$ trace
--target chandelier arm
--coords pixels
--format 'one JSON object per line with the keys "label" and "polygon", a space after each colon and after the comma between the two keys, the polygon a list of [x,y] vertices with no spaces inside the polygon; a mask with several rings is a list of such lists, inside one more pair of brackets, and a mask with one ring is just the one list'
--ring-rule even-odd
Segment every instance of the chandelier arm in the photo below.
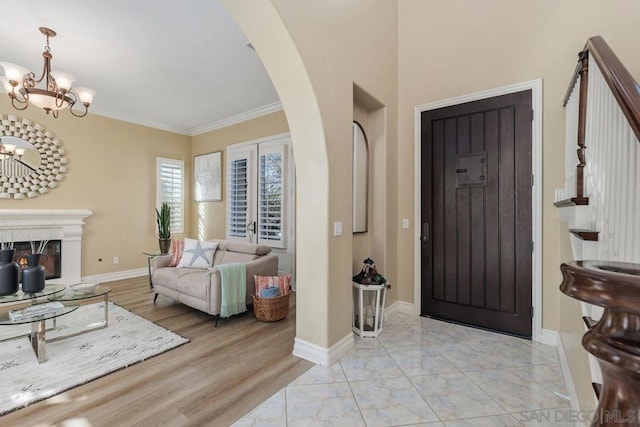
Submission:
{"label": "chandelier arm", "polygon": [[16,98],[18,97],[12,96],[14,97],[10,97],[12,105],[15,109],[20,110],[25,110],[29,105],[27,101],[21,101]]}
{"label": "chandelier arm", "polygon": [[[18,90],[16,94],[16,87],[12,85],[12,92],[7,94],[11,97],[9,98],[12,99],[12,106],[14,103],[14,101],[20,104],[28,104],[28,102],[24,95],[19,91]],[[18,94],[22,95],[22,99],[18,98]]]}
{"label": "chandelier arm", "polygon": [[76,117],[83,117],[87,115],[88,111],[88,105],[84,104],[83,104],[85,108],[84,113],[80,114],[76,114],[73,109],[72,106],[76,104],[75,103],[69,106],[69,110],[73,116],[74,115]]}
{"label": "chandelier arm", "polygon": [[[50,75],[49,77],[50,69],[50,63],[49,58],[50,60],[51,55],[46,52],[43,52],[44,61],[42,74],[38,80],[36,80],[36,76],[33,72],[29,73],[29,81],[30,87],[35,87],[44,80],[47,88],[49,87],[49,83]],[[48,59],[47,54],[49,57]]]}
{"label": "chandelier arm", "polygon": [[[55,99],[55,105],[59,108],[60,108],[64,105],[65,99],[65,94],[64,94],[60,92],[56,92]],[[71,106],[73,103],[72,101]]]}
{"label": "chandelier arm", "polygon": [[35,82],[35,75],[33,72],[29,72],[23,77],[22,86],[23,88],[34,87],[39,81]]}

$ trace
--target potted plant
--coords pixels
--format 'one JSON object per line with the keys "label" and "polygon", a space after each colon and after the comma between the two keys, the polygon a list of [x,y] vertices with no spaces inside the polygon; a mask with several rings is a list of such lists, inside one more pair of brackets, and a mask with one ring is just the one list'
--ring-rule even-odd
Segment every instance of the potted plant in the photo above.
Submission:
{"label": "potted plant", "polygon": [[168,203],[163,202],[159,211],[156,207],[156,218],[158,230],[159,243],[160,251],[163,255],[169,253],[171,232],[170,223],[170,207]]}

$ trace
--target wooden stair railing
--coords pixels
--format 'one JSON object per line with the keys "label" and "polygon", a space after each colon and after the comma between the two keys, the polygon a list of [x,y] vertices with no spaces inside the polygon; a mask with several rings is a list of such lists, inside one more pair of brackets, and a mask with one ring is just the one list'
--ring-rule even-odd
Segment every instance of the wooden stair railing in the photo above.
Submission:
{"label": "wooden stair railing", "polygon": [[[566,131],[571,138],[576,135],[577,164],[575,171],[575,196],[555,203],[558,207],[588,205],[592,198],[591,226],[602,227],[602,241],[597,248],[598,256],[608,259],[640,262],[640,248],[635,239],[637,213],[634,209],[640,202],[634,180],[640,172],[635,159],[640,158],[637,141],[640,141],[640,86],[601,37],[597,36],[589,39],[581,52],[568,91],[563,101],[573,126]],[[563,293],[582,302],[605,308],[598,322],[588,316],[583,317],[587,330],[582,341],[583,347],[597,359],[602,375],[602,384],[592,384],[598,400],[597,416],[592,422],[592,426],[640,425],[640,264],[609,261],[576,261],[561,265],[563,280],[560,288]],[[598,231],[574,228],[569,230],[573,236],[583,240],[598,241]],[[568,179],[563,194],[572,194],[573,177],[572,166],[569,162],[566,166]],[[585,165],[587,169],[589,188],[585,188]],[[580,226],[586,223],[583,216]],[[608,127],[612,122],[616,128]]]}
{"label": "wooden stair railing", "polygon": [[581,229],[570,229],[569,232],[582,240],[589,241],[598,241],[598,236],[599,232],[591,230]]}
{"label": "wooden stair railing", "polygon": [[582,341],[584,348],[597,359],[602,372],[603,380],[600,389],[594,383],[594,389],[600,398],[592,426],[616,426],[626,419],[625,425],[640,426],[640,264],[616,262],[578,261],[562,264],[563,281],[560,288],[563,293],[581,301],[605,308],[602,318],[586,332]]}
{"label": "wooden stair railing", "polygon": [[586,114],[587,110],[588,73],[591,59],[593,59],[600,69],[610,89],[617,101],[636,137],[640,140],[640,90],[635,80],[601,36],[594,36],[588,40],[583,51],[578,54],[579,60],[571,79],[569,87],[563,101],[563,106],[567,105],[577,81],[580,77],[578,116],[577,156],[578,162],[576,168],[576,196],[568,199],[558,201],[554,203],[557,207],[579,205],[588,205],[588,198],[585,194],[584,187],[584,168],[586,164],[585,155]]}

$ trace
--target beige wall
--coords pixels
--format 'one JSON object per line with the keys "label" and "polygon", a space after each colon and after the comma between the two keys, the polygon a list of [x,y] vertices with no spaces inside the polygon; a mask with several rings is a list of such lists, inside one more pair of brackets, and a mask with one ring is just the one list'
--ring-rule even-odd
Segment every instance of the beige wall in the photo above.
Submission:
{"label": "beige wall", "polygon": [[[298,192],[297,203],[297,251],[298,295],[297,338],[325,348],[329,347],[350,334],[351,312],[352,237],[351,229],[351,163],[350,148],[353,107],[352,86],[356,83],[385,105],[384,135],[390,155],[386,166],[393,175],[395,169],[397,78],[397,4],[382,0],[353,1],[331,0],[321,2],[293,0],[224,0],[225,4],[256,49],[273,81],[289,119],[296,164]],[[333,224],[336,220],[343,222],[343,236],[332,236]],[[387,274],[392,276],[393,266],[387,265]],[[388,184],[395,186],[395,177],[389,177]],[[389,239],[385,239],[380,245],[389,245]],[[394,211],[394,207],[387,204],[387,209]]]}
{"label": "beige wall", "polygon": [[[336,237],[329,235],[323,237],[329,239],[329,279],[327,283],[314,283],[313,286],[326,287],[329,309],[326,320],[329,326],[327,341],[323,343],[317,342],[314,334],[310,334],[311,342],[329,347],[350,333],[351,313],[352,236],[351,231],[352,206],[351,193],[351,121],[353,113],[353,84],[356,84],[385,106],[385,115],[382,133],[383,146],[387,152],[387,161],[380,173],[387,176],[387,185],[394,185],[396,134],[397,86],[397,4],[385,0],[351,1],[334,0],[324,1],[274,0],[275,4],[302,58],[315,92],[322,117],[329,168],[329,224],[342,220],[345,234]],[[395,240],[395,204],[385,202],[383,211],[377,213],[386,224],[390,224],[394,234],[379,237],[377,249],[385,253]],[[395,254],[394,263],[386,262],[384,274],[393,282],[395,278]],[[388,189],[381,189],[380,194],[386,194]]]}
{"label": "beige wall", "polygon": [[[27,118],[43,125],[60,139],[69,159],[68,173],[58,187],[46,195],[30,200],[0,200],[0,209],[18,209],[59,208],[88,209],[94,212],[85,223],[84,234],[82,276],[117,272],[146,267],[146,259],[141,252],[159,250],[155,232],[155,168],[156,156],[185,160],[185,236],[197,237],[201,231],[205,238],[225,238],[226,196],[223,186],[223,202],[193,203],[192,184],[193,156],[216,151],[223,151],[227,145],[286,132],[288,128],[285,113],[281,111],[238,124],[192,137],[154,129],[117,120],[91,115],[84,118],[74,118],[63,111],[57,120],[32,107],[22,112],[13,109],[4,97],[0,97],[0,112]],[[111,263],[114,256],[119,257],[119,265]]]}
{"label": "beige wall", "polygon": [[[554,0],[515,2],[508,0],[491,0],[480,2],[469,0],[455,0],[444,2],[416,0],[399,0],[399,7],[399,142],[399,163],[405,165],[399,175],[400,188],[398,202],[401,216],[413,216],[413,106],[538,78],[543,78],[543,170],[543,328],[555,330],[559,328],[559,301],[557,287],[560,282],[559,263],[568,256],[558,250],[558,240],[561,236],[556,210],[553,205],[554,189],[562,187],[563,181],[564,112],[561,103],[579,52],[589,36],[601,34],[621,57],[637,70],[640,63],[635,51],[640,30],[631,17],[640,13],[640,4],[630,0],[610,2],[574,0],[558,2]],[[400,300],[413,301],[413,259],[403,254],[412,253],[412,236],[402,234],[400,240]]]}
{"label": "beige wall", "polygon": [[[288,128],[284,111],[277,112],[245,122],[192,137],[167,132],[108,118],[90,115],[84,118],[71,117],[64,111],[57,120],[32,107],[21,112],[12,108],[5,98],[0,97],[0,112],[27,118],[43,125],[60,139],[69,159],[68,173],[58,187],[45,195],[31,200],[0,200],[0,209],[37,209],[48,208],[89,209],[94,213],[87,219],[84,234],[82,276],[117,272],[146,267],[146,259],[141,252],[159,250],[155,231],[155,170],[156,156],[185,160],[185,236],[196,237],[201,232],[205,238],[225,238],[226,196],[223,186],[223,202],[193,203],[192,184],[193,156],[216,151],[223,151],[227,145],[286,132]],[[119,257],[119,265],[111,263],[114,256]]]}
{"label": "beige wall", "polygon": [[283,111],[274,113],[231,126],[198,135],[192,137],[192,157],[199,155],[218,151],[222,151],[222,160],[223,166],[222,170],[223,180],[222,201],[216,202],[195,202],[191,192],[188,201],[192,204],[191,215],[191,237],[204,239],[225,238],[226,232],[226,210],[227,206],[226,187],[226,154],[225,150],[228,145],[249,141],[269,136],[289,132],[286,116]]}
{"label": "beige wall", "polygon": [[[142,251],[158,251],[158,245],[155,233],[155,167],[156,157],[165,157],[185,160],[186,176],[191,175],[190,156],[190,137],[92,115],[81,118],[71,117],[68,112],[61,112],[58,120],[33,107],[23,111],[17,111],[11,107],[6,96],[1,96],[0,101],[0,112],[27,118],[44,126],[59,138],[67,154],[69,161],[68,173],[58,187],[43,196],[26,200],[0,200],[0,209],[90,209],[94,214],[87,219],[84,229],[82,272],[83,276],[141,268],[146,266],[146,258],[142,255]],[[119,265],[111,264],[114,256],[119,256]],[[190,207],[187,203],[185,221],[189,219]]]}
{"label": "beige wall", "polygon": [[[582,407],[588,409],[593,406],[586,362],[586,354],[579,344],[582,333],[579,306],[557,290],[561,280],[559,266],[563,261],[571,259],[566,228],[559,223],[557,209],[553,205],[554,189],[562,187],[564,176],[564,112],[561,102],[577,59],[577,54],[590,36],[602,35],[634,75],[639,75],[640,59],[636,53],[640,30],[634,21],[640,12],[640,4],[632,0],[605,2],[595,0],[535,1],[487,0],[480,2],[472,0],[431,1],[417,0],[399,0],[399,122],[398,127],[399,172],[398,203],[400,216],[413,216],[413,108],[417,105],[538,78],[543,80],[543,329],[560,330],[572,367],[572,372]],[[413,233],[401,233],[398,244],[400,300],[413,302]]]}

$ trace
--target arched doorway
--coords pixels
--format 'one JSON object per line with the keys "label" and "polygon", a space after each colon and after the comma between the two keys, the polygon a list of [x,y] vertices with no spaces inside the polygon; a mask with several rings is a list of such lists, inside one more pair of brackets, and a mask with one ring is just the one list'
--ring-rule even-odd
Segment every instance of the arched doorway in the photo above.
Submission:
{"label": "arched doorway", "polygon": [[296,340],[294,354],[317,363],[329,364],[330,360],[323,360],[322,355],[313,351],[315,347],[327,349],[330,345],[328,294],[329,290],[329,171],[324,130],[316,96],[301,58],[282,20],[271,1],[248,1],[222,0],[225,5],[256,50],[269,74],[281,100],[289,123],[296,166],[296,184],[298,189],[296,200],[296,235],[297,309]]}

